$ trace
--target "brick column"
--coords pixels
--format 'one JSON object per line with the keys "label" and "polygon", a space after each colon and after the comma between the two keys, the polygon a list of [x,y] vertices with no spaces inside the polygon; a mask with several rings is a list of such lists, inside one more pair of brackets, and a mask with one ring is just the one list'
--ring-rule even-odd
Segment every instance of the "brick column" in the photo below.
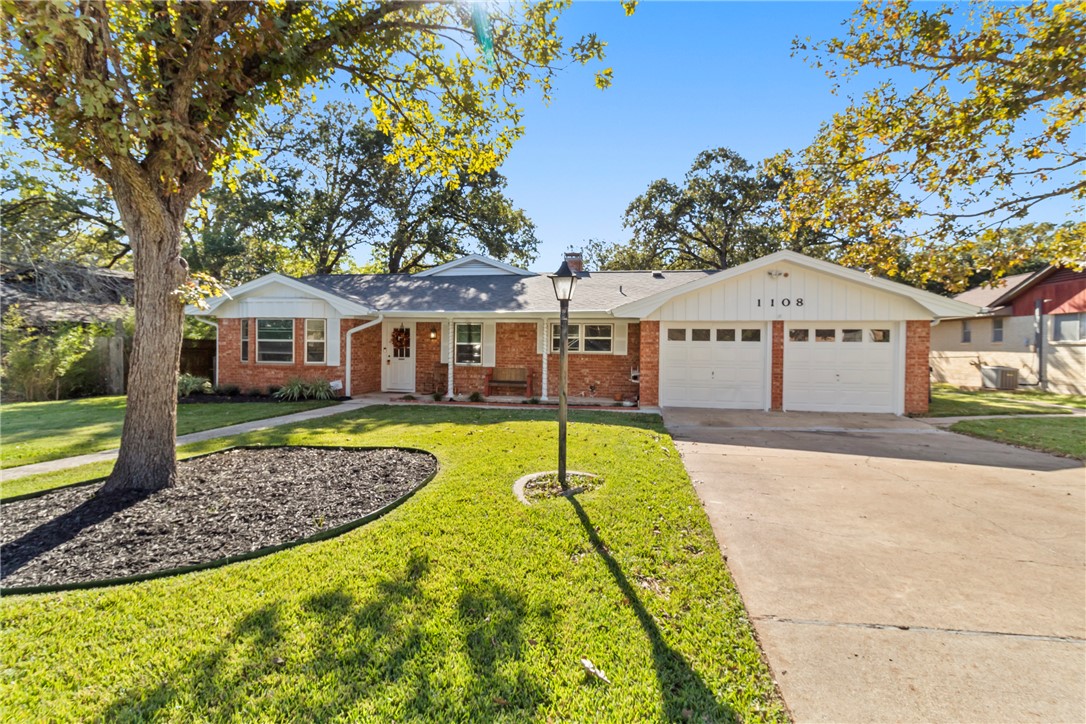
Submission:
{"label": "brick column", "polygon": [[904,411],[906,415],[923,414],[928,411],[930,382],[930,346],[931,326],[928,320],[910,320],[906,322],[905,347],[905,372]]}
{"label": "brick column", "polygon": [[639,398],[641,407],[654,407],[659,405],[659,344],[660,326],[658,321],[642,321],[640,325],[640,383]]}
{"label": "brick column", "polygon": [[784,321],[772,321],[771,356],[771,403],[770,408],[776,411],[783,410],[784,352]]}

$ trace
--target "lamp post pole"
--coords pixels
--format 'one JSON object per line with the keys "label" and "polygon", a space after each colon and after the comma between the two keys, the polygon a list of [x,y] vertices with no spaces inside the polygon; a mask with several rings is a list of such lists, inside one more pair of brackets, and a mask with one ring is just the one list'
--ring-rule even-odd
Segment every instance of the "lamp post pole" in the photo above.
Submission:
{"label": "lamp post pole", "polygon": [[566,441],[567,411],[568,362],[569,304],[569,299],[561,299],[560,304],[560,352],[558,434],[558,475],[560,486],[564,491],[567,487],[566,469],[567,449]]}
{"label": "lamp post pole", "polygon": [[566,455],[567,398],[568,374],[569,303],[578,279],[569,267],[568,263],[564,261],[558,271],[551,278],[556,297],[560,303],[559,348],[560,365],[559,384],[558,475],[560,486],[563,490],[567,490]]}

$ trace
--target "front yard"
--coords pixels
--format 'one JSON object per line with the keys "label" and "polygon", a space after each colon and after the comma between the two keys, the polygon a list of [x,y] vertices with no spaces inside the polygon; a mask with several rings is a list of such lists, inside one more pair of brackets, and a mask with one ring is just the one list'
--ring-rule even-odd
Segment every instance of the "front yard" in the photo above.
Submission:
{"label": "front yard", "polygon": [[960,421],[950,427],[951,431],[1057,454],[1086,461],[1086,417],[1048,418],[997,419]]}
{"label": "front yard", "polygon": [[[0,468],[6,468],[112,449],[118,447],[124,416],[126,397],[112,396],[45,402],[21,403],[5,403],[0,411],[0,433],[3,443],[0,447]],[[182,404],[178,406],[177,434],[181,435],[336,404],[329,401],[308,401],[304,402],[265,402]]]}
{"label": "front yard", "polygon": [[[6,716],[16,720],[221,719],[277,721],[369,720],[637,720],[784,721],[787,717],[709,526],[672,443],[656,416],[574,412],[569,433],[570,468],[599,474],[604,483],[591,493],[524,506],[512,495],[511,484],[525,473],[555,468],[556,429],[552,412],[403,406],[373,408],[181,449],[182,455],[238,444],[400,445],[430,450],[441,463],[437,478],[393,514],[344,536],[215,570],[109,589],[14,597],[0,601],[0,626],[6,635],[0,662],[0,694]],[[34,479],[38,489],[102,473],[100,465]],[[585,675],[582,656],[606,672],[611,685]]]}
{"label": "front yard", "polygon": [[965,390],[944,384],[937,384],[932,386],[932,398],[928,413],[923,416],[936,417],[1036,414],[1068,414],[1069,411],[1048,405],[1057,405],[1079,408],[1086,408],[1086,396],[1076,395],[1061,395],[1041,392],[982,390]]}

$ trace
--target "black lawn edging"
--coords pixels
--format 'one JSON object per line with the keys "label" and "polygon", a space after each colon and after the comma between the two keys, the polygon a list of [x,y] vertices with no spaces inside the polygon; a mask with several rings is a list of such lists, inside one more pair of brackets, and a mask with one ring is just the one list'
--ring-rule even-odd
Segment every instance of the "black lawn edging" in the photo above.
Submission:
{"label": "black lawn edging", "polygon": [[[194,572],[219,568],[234,563],[251,560],[306,544],[334,538],[380,518],[396,509],[433,480],[440,471],[440,465],[435,455],[429,451],[417,448],[397,446],[363,446],[359,447],[310,445],[248,445],[229,447],[184,458],[182,462],[234,450],[261,450],[285,448],[298,448],[357,451],[376,450],[399,450],[427,455],[435,461],[435,469],[432,474],[405,494],[382,507],[369,513],[358,519],[303,538],[208,562],[125,577],[46,586],[0,587],[0,596],[37,594],[103,588],[148,581]],[[108,476],[13,497],[0,501],[0,505],[43,496],[60,490],[103,483]]]}

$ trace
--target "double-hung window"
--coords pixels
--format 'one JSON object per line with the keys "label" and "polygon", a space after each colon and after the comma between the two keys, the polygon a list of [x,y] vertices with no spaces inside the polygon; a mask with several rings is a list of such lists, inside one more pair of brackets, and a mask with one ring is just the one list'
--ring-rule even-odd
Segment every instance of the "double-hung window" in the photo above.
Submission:
{"label": "double-hung window", "polygon": [[961,325],[961,343],[966,344],[971,343],[971,325],[969,320],[962,320]]}
{"label": "double-hung window", "polygon": [[293,346],[294,319],[257,319],[257,362],[288,363],[293,363]]}
{"label": "double-hung window", "polygon": [[1001,317],[992,317],[992,334],[991,341],[994,343],[1002,343],[1004,340],[1004,319]]}
{"label": "double-hung window", "polygon": [[326,362],[326,319],[306,319],[305,324],[306,352],[306,364],[318,364]]}
{"label": "double-hung window", "polygon": [[482,363],[482,323],[457,323],[455,333],[455,363],[459,365],[478,365]]}
{"label": "double-hung window", "polygon": [[[573,352],[606,354],[612,353],[613,348],[613,324],[569,324],[567,351]],[[554,324],[551,329],[551,335],[552,339],[551,350],[554,354],[560,352],[560,325]]]}

